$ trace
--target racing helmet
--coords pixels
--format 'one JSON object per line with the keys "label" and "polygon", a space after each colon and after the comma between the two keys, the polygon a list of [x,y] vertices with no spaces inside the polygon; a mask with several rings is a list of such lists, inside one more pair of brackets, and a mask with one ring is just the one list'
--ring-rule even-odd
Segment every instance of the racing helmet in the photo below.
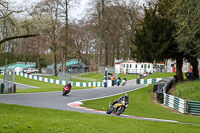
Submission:
{"label": "racing helmet", "polygon": [[126,98],[129,98],[128,93],[124,94],[125,99]]}

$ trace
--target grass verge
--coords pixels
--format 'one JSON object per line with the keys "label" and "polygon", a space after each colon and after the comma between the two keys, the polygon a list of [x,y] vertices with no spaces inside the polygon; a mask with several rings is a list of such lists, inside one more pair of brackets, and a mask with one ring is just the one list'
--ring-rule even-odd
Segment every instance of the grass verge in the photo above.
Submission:
{"label": "grass verge", "polygon": [[174,95],[181,98],[189,100],[200,101],[200,80],[196,80],[198,81],[188,81],[180,83],[179,82],[176,86],[175,92],[174,90],[173,94]]}
{"label": "grass verge", "polygon": [[[81,74],[80,77],[91,79],[96,79],[97,82],[102,82],[104,76],[105,75],[100,73],[96,72],[98,73],[91,73]],[[135,79],[139,76],[138,75],[128,74],[118,74],[119,78],[120,76],[122,80],[125,76],[127,79],[128,80]],[[71,78],[71,81],[78,82],[91,82],[93,81],[81,80]],[[58,76],[46,76],[44,77],[54,79],[58,80]]]}
{"label": "grass verge", "polygon": [[175,73],[170,72],[166,73],[155,73],[151,74],[144,78],[144,79],[155,78],[161,78],[166,77],[164,78],[169,77],[175,77],[173,76],[177,74]]}
{"label": "grass verge", "polygon": [[[129,92],[129,102],[130,100],[129,106],[125,111],[123,114],[133,115],[135,116],[148,117],[173,120],[179,121],[186,122],[200,123],[200,117],[190,116],[185,115],[171,111],[165,107],[159,104],[152,102],[152,95],[149,93],[152,92],[152,85],[149,85],[149,86],[135,91]],[[103,107],[107,108],[108,107],[108,103],[114,100],[114,99],[118,99],[120,95],[119,96],[115,96],[107,98],[95,100],[87,101],[85,101],[83,106],[89,108],[100,110],[103,110]]]}
{"label": "grass verge", "polygon": [[147,133],[164,132],[171,133],[177,132],[186,133],[190,132],[191,133],[200,132],[200,126],[190,125],[177,124],[173,123],[155,122],[151,121],[145,121],[132,119],[100,115],[81,113],[65,111],[56,110],[48,109],[42,109],[38,108],[13,105],[0,104],[0,111],[1,109],[0,118],[0,132],[19,133],[17,132],[24,133],[54,133],[58,132],[62,133],[66,132],[77,133],[87,133],[118,132],[134,132]]}
{"label": "grass verge", "polygon": [[[168,72],[164,73],[155,73],[151,74],[144,78],[144,79],[157,78],[161,78],[174,77],[175,74],[176,76],[176,73],[171,72]],[[186,79],[185,73],[183,73],[183,78]]]}

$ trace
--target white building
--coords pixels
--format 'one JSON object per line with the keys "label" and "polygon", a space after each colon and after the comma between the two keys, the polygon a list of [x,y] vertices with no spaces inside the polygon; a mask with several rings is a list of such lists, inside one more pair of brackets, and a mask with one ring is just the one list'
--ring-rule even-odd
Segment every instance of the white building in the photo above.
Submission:
{"label": "white building", "polygon": [[151,73],[159,71],[164,71],[165,67],[164,68],[164,63],[158,63],[155,65],[151,64],[153,63],[144,62],[128,61],[124,61],[126,62],[115,63],[115,73],[129,73],[133,74],[146,73]]}

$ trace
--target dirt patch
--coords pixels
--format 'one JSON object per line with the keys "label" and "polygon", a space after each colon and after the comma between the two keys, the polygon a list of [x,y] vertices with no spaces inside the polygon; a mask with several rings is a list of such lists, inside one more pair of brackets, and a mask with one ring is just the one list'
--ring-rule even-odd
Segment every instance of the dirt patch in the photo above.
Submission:
{"label": "dirt patch", "polygon": [[175,92],[176,86],[178,84],[174,84],[173,83],[172,88],[171,88],[166,92],[169,94],[173,94],[174,90]]}

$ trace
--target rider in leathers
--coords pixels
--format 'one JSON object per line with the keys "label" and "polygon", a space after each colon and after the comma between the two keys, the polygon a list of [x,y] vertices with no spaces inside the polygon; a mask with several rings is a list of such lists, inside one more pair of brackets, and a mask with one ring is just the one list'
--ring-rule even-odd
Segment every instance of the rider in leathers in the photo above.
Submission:
{"label": "rider in leathers", "polygon": [[122,99],[125,99],[125,102],[129,103],[129,97],[127,93],[125,95],[120,97],[119,99],[114,101],[112,104],[112,106],[117,103],[119,103],[124,100]]}

